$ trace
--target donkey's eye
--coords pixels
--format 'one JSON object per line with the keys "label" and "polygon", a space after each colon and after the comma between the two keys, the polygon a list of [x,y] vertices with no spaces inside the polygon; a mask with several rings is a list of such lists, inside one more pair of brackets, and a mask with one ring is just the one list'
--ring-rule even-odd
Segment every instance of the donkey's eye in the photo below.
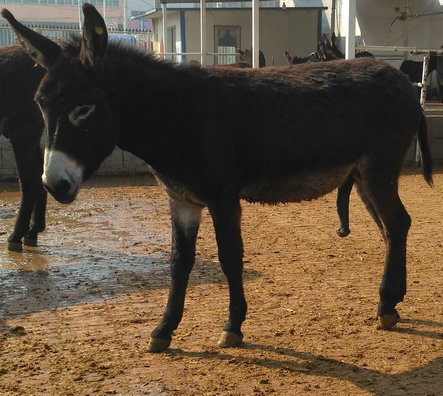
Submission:
{"label": "donkey's eye", "polygon": [[94,111],[95,109],[95,105],[79,105],[81,106],[77,106],[69,113],[68,118],[73,125],[77,126],[83,121],[89,117]]}

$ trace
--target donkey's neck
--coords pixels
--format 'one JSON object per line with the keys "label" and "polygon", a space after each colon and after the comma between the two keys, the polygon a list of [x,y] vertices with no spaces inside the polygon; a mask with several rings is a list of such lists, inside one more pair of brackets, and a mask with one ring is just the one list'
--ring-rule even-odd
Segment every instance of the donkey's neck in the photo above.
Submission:
{"label": "donkey's neck", "polygon": [[196,79],[195,75],[204,73],[199,67],[182,67],[173,65],[167,62],[155,60],[151,56],[134,52],[131,57],[124,57],[111,54],[105,66],[105,77],[103,86],[112,108],[115,119],[119,126],[121,134],[118,144],[121,148],[132,153],[155,167],[161,159],[161,154],[167,150],[172,155],[180,155],[181,150],[189,143],[183,136],[190,124],[186,125],[196,112],[195,109],[203,99],[201,79]]}

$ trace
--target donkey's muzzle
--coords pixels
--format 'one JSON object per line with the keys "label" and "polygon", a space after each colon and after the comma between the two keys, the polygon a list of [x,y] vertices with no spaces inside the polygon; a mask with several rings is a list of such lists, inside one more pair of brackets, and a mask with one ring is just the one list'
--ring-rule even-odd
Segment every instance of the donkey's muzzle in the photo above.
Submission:
{"label": "donkey's muzzle", "polygon": [[54,185],[50,185],[43,182],[45,188],[58,202],[66,204],[73,202],[76,197],[78,189],[73,187],[69,181],[63,179],[59,181]]}
{"label": "donkey's muzzle", "polygon": [[44,171],[42,177],[43,184],[47,191],[60,203],[71,203],[75,198],[77,194],[83,178],[83,167],[73,158],[62,151],[47,149],[45,150]]}

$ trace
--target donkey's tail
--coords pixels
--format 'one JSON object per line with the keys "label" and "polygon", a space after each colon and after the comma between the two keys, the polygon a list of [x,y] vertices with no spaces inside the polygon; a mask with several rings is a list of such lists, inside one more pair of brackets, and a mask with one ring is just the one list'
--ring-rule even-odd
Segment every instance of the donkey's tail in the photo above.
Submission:
{"label": "donkey's tail", "polygon": [[420,123],[420,127],[417,134],[418,142],[419,147],[421,155],[421,161],[423,169],[423,173],[424,177],[428,184],[432,187],[433,185],[433,179],[432,175],[433,167],[432,158],[431,154],[428,139],[426,118],[423,112],[422,114]]}

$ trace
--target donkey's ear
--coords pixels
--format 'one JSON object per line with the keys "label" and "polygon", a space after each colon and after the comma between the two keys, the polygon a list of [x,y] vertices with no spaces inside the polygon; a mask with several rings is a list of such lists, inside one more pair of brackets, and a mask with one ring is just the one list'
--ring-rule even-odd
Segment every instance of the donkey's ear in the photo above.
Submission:
{"label": "donkey's ear", "polygon": [[106,26],[104,20],[94,6],[89,3],[85,3],[83,6],[84,20],[83,33],[83,37],[80,54],[80,61],[86,66],[96,68],[100,68],[101,65],[106,52],[108,38]]}
{"label": "donkey's ear", "polygon": [[30,55],[43,67],[48,68],[53,64],[61,53],[61,48],[55,43],[49,39],[39,34],[20,23],[15,19],[11,12],[4,8],[1,13],[1,14],[10,24],[21,44]]}
{"label": "donkey's ear", "polygon": [[292,62],[292,58],[290,54],[286,51],[284,51],[284,53],[288,63],[291,63]]}

